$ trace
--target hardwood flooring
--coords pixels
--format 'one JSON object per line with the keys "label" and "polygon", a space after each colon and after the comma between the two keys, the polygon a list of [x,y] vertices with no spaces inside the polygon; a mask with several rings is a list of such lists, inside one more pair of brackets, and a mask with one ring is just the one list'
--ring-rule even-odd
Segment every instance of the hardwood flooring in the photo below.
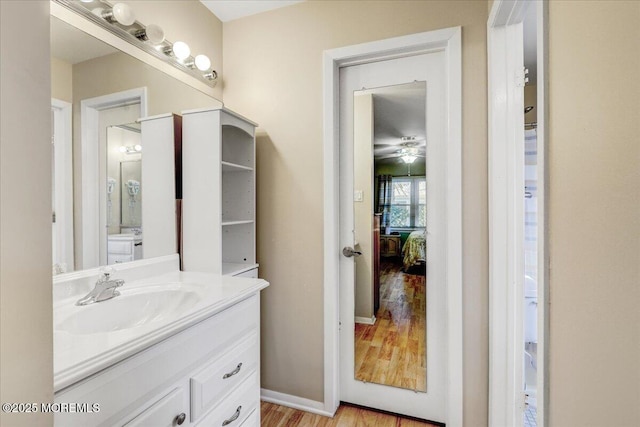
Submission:
{"label": "hardwood flooring", "polygon": [[357,380],[376,383],[426,392],[426,308],[425,299],[426,279],[424,275],[405,274],[401,271],[402,265],[400,261],[386,260],[382,259],[380,267],[380,305],[374,325],[355,324],[355,376]]}
{"label": "hardwood flooring", "polygon": [[268,427],[389,427],[436,427],[432,424],[404,418],[397,416],[377,412],[349,405],[341,405],[333,418],[326,417],[294,409],[265,402],[261,402],[261,426]]}

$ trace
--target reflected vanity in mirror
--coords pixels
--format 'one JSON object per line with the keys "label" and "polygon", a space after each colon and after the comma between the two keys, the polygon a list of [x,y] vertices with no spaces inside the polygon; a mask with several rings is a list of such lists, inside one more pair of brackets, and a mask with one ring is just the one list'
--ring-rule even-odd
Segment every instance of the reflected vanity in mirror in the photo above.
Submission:
{"label": "reflected vanity in mirror", "polygon": [[180,117],[170,113],[189,109],[221,106],[221,102],[205,93],[92,36],[73,25],[57,16],[67,15],[52,2],[51,33],[53,148],[53,273],[58,274],[177,253],[179,238],[177,199],[181,198],[179,165],[181,129]]}
{"label": "reflected vanity in mirror", "polygon": [[426,291],[427,275],[426,214],[427,210],[426,173],[426,82],[415,82],[409,84],[358,91],[354,93],[354,208],[356,249],[363,254],[356,258],[355,333],[355,380],[375,383],[423,392],[427,392],[426,363]]}

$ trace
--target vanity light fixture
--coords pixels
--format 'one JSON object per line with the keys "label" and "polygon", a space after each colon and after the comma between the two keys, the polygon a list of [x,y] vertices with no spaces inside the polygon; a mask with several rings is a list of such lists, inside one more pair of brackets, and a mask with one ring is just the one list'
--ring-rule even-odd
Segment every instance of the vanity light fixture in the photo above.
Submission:
{"label": "vanity light fixture", "polygon": [[165,39],[164,31],[158,25],[152,24],[146,26],[135,20],[135,15],[130,6],[124,3],[111,4],[108,0],[51,0],[55,3],[85,17],[92,22],[122,39],[127,41],[147,53],[163,61],[212,87],[216,85],[218,76],[217,72],[211,68],[211,60],[205,55],[198,55],[194,58],[188,45],[184,42],[180,41],[173,43]]}
{"label": "vanity light fixture", "polygon": [[137,154],[141,152],[143,147],[139,144],[137,144],[133,146],[120,146],[118,151],[124,154]]}
{"label": "vanity light fixture", "polygon": [[132,9],[129,5],[122,3],[116,3],[111,10],[100,9],[100,16],[109,22],[114,23],[116,22],[122,25],[127,26],[132,25],[135,21],[135,15]]}
{"label": "vanity light fixture", "polygon": [[210,70],[209,72],[202,74],[204,75],[202,76],[211,81],[215,81],[217,78],[217,72],[214,70]]}
{"label": "vanity light fixture", "polygon": [[142,41],[147,41],[153,45],[159,45],[164,42],[165,38],[164,31],[159,25],[151,24],[137,31],[134,34],[136,38]]}

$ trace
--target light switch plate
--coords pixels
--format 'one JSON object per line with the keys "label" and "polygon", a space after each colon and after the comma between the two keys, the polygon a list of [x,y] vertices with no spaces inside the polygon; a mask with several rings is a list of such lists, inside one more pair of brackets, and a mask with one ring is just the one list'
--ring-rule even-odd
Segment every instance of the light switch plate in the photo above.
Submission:
{"label": "light switch plate", "polygon": [[363,191],[361,190],[355,190],[354,193],[354,202],[362,202],[363,200]]}

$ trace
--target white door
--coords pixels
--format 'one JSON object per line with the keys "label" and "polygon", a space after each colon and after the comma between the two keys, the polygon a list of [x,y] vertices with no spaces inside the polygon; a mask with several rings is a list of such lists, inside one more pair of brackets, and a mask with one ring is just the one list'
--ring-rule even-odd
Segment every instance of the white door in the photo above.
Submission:
{"label": "white door", "polygon": [[354,369],[355,352],[354,347],[354,258],[342,256],[340,265],[340,400],[361,405],[439,422],[446,422],[447,406],[447,294],[446,258],[447,232],[446,201],[447,197],[446,105],[445,54],[441,51],[347,67],[340,69],[340,247],[354,247],[354,159],[353,126],[354,92],[415,82],[426,82],[426,166],[427,200],[426,242],[427,247],[426,268],[427,272],[426,303],[426,393],[356,380]]}

